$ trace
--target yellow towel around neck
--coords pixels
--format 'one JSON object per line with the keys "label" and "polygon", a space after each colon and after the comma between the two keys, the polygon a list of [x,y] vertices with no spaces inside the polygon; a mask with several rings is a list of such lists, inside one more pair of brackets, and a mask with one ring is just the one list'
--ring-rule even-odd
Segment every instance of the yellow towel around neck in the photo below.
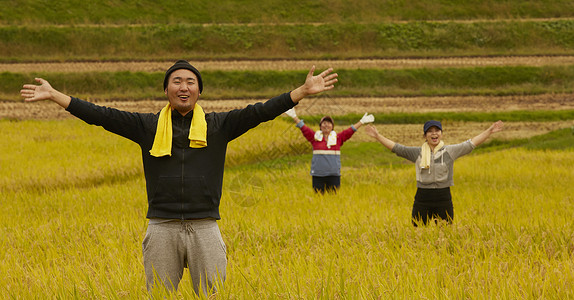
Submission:
{"label": "yellow towel around neck", "polygon": [[[171,116],[172,110],[169,102],[161,111],[159,117],[153,145],[150,153],[152,156],[159,157],[167,155],[171,156],[172,140],[172,123]],[[205,114],[201,106],[196,103],[193,110],[193,114],[189,132],[190,148],[201,148],[207,146],[206,135],[207,137],[207,124],[205,120]]]}
{"label": "yellow towel around neck", "polygon": [[[422,146],[421,153],[421,157],[420,166],[423,170],[424,169],[430,168],[431,155],[431,151],[430,147],[426,141]],[[436,153],[438,151],[444,146],[444,142],[440,141],[438,145],[436,146],[432,152]]]}

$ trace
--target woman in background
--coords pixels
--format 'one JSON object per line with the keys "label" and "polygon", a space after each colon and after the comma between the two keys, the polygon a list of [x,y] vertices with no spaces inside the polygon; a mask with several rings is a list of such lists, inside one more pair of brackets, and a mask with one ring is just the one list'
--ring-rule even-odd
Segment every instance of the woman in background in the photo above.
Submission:
{"label": "woman in background", "polygon": [[456,159],[471,152],[477,146],[481,144],[494,133],[499,132],[503,129],[503,121],[498,121],[492,124],[488,129],[471,139],[459,144],[445,146],[442,140],[442,126],[439,121],[431,120],[424,123],[423,130],[424,144],[420,147],[409,147],[396,143],[380,134],[374,126],[367,126],[366,133],[377,140],[384,146],[399,156],[415,163],[416,171],[417,190],[412,211],[412,221],[414,226],[421,224],[426,225],[430,219],[442,219],[451,225],[454,215],[450,186],[454,186],[453,177],[453,166]]}
{"label": "woman in background", "polygon": [[336,192],[340,185],[341,168],[340,153],[340,149],[344,142],[352,137],[353,134],[364,124],[370,123],[374,122],[374,115],[366,113],[360,121],[352,125],[348,128],[338,133],[334,131],[334,120],[329,116],[324,116],[319,123],[320,130],[314,131],[306,125],[302,120],[298,118],[294,108],[284,112],[294,120],[296,127],[300,128],[303,135],[311,144],[313,149],[313,156],[311,166],[312,184],[315,192],[324,193],[325,191]]}

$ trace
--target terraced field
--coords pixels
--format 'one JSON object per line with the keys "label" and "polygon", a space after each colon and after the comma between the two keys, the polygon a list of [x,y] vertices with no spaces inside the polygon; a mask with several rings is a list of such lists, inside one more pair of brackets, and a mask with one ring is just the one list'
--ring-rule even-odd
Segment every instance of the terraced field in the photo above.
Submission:
{"label": "terraced field", "polygon": [[[320,114],[341,115],[350,113],[423,112],[489,112],[551,110],[574,110],[574,95],[570,94],[517,95],[507,96],[421,97],[357,97],[337,98],[326,95],[309,99],[298,106],[298,110],[301,115],[316,115]],[[298,70],[305,69],[314,64],[320,69],[331,67],[335,69],[400,68],[427,68],[489,66],[508,66],[512,65],[535,66],[573,64],[574,56],[536,56],[526,57],[517,56],[513,57],[465,57],[422,59],[376,59],[319,61],[297,60],[259,60],[199,61],[193,63],[201,70]],[[84,72],[88,71],[99,72],[109,71],[154,72],[162,72],[174,62],[168,61],[157,61],[149,62],[135,61],[133,62],[85,62],[0,64],[0,72]],[[24,103],[20,101],[0,101],[0,118],[19,119],[59,119],[72,117],[53,103]],[[527,137],[566,127],[574,126],[574,119],[556,122],[546,122],[542,124],[527,122],[516,122],[507,125],[505,132],[500,138]],[[152,100],[130,101],[110,101],[100,100],[99,104],[129,111],[148,112],[157,112],[166,104],[162,101]],[[248,104],[266,99],[206,100],[202,104],[206,111],[225,111],[242,107]],[[459,127],[466,128],[465,132],[451,131],[451,138],[462,138],[480,130],[485,124],[477,123]],[[387,127],[390,132],[402,132],[402,136],[394,137],[403,141],[418,139],[418,136],[404,136],[404,132],[419,132],[415,130],[397,130]]]}
{"label": "terraced field", "polygon": [[[24,103],[18,96],[20,86],[41,75],[57,89],[105,106],[145,113],[157,113],[167,102],[161,87],[162,73],[178,58],[193,58],[192,64],[203,72],[206,88],[200,103],[206,112],[237,109],[297,86],[313,64],[319,71],[332,66],[342,77],[334,90],[304,100],[296,107],[299,116],[315,129],[319,115],[333,115],[337,131],[357,121],[364,112],[375,113],[377,129],[390,139],[405,145],[421,145],[422,119],[435,118],[443,123],[445,144],[459,143],[485,130],[496,118],[505,121],[504,130],[491,138],[498,140],[457,162],[453,192],[456,216],[454,225],[413,228],[409,220],[415,187],[413,166],[382,147],[360,129],[344,147],[341,193],[327,196],[312,194],[309,172],[310,148],[288,117],[263,124],[229,144],[221,205],[221,227],[229,261],[225,288],[209,299],[426,299],[445,298],[574,299],[572,176],[574,125],[574,9],[573,1],[282,1],[206,1],[195,3],[149,1],[81,2],[76,0],[6,2],[0,9],[0,137],[0,202],[4,208],[0,220],[0,274],[0,299],[56,298],[60,299],[141,298],[195,299],[187,271],[176,294],[147,294],[140,246],[147,227],[145,186],[139,148],[131,142],[76,119],[53,102]],[[517,141],[564,128],[554,133],[526,141]]]}
{"label": "terraced field", "polygon": [[[574,64],[574,56],[505,56],[501,57],[459,57],[422,59],[424,58],[375,59],[325,60],[321,61],[301,60],[237,60],[215,61],[197,61],[192,64],[200,70],[275,70],[279,71],[286,70],[299,70],[308,69],[310,65],[315,64],[318,69],[329,67],[337,69],[355,69],[378,68],[388,69],[407,68],[418,68],[422,67],[431,68],[441,67],[504,66],[514,66],[518,65],[533,66],[555,65]],[[63,62],[41,63],[0,63],[0,72],[54,72],[127,71],[161,72],[166,70],[174,61],[149,61],[115,62],[97,61],[99,62]]]}

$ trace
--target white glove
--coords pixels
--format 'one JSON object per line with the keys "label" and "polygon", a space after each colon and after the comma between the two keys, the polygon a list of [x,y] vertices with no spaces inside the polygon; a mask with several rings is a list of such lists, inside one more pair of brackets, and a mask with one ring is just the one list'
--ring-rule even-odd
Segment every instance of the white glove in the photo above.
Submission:
{"label": "white glove", "polygon": [[286,114],[290,117],[292,118],[296,118],[297,116],[296,112],[295,112],[294,108],[292,108],[288,110],[284,113]]}
{"label": "white glove", "polygon": [[363,124],[371,123],[374,122],[375,119],[373,115],[371,114],[365,113],[363,117],[361,118],[360,122]]}

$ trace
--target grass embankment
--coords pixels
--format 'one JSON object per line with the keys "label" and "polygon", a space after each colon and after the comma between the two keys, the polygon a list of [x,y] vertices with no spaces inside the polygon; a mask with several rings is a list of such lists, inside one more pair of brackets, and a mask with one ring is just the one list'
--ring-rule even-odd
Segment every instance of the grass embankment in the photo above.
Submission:
{"label": "grass embankment", "polygon": [[503,2],[494,0],[478,1],[439,1],[417,0],[405,2],[397,1],[392,2],[386,1],[361,0],[350,2],[342,0],[320,1],[305,1],[271,0],[263,2],[251,0],[238,2],[231,0],[219,0],[200,3],[182,2],[159,2],[150,0],[128,1],[117,2],[112,5],[105,2],[82,2],[75,0],[64,0],[49,3],[36,0],[24,0],[17,3],[8,2],[0,8],[0,24],[26,25],[57,24],[75,25],[82,24],[146,24],[155,23],[170,24],[193,23],[197,24],[212,23],[298,23],[302,22],[315,23],[346,22],[350,23],[422,20],[518,19],[523,18],[559,18],[574,17],[574,8],[570,0],[548,1],[526,1],[512,0]]}
{"label": "grass embankment", "polygon": [[187,58],[195,60],[273,58],[310,59],[426,56],[512,55],[533,55],[572,54],[574,49],[574,20],[526,21],[494,21],[454,23],[419,22],[397,23],[330,23],[318,25],[282,24],[272,26],[266,25],[219,25],[207,26],[188,24],[169,25],[115,26],[90,27],[76,26],[49,26],[45,27],[25,26],[14,26],[0,27],[0,56],[2,62],[33,61],[115,60],[159,60]]}
{"label": "grass embankment", "polygon": [[[457,161],[454,186],[455,224],[448,227],[413,228],[408,219],[415,190],[413,165],[400,159],[378,144],[348,142],[343,149],[343,187],[337,196],[322,197],[311,193],[309,146],[302,150],[288,145],[303,139],[291,123],[277,120],[255,129],[230,144],[229,159],[251,157],[251,161],[238,160],[226,170],[221,210],[223,218],[220,224],[228,250],[229,265],[226,287],[217,297],[223,299],[254,298],[432,298],[497,298],[566,298],[574,296],[570,287],[574,284],[572,220],[573,136],[569,129],[528,140],[487,144]],[[2,122],[3,132],[9,132],[0,142],[2,153],[1,185],[0,273],[10,275],[0,278],[3,298],[147,298],[141,253],[141,241],[145,232],[146,198],[139,149],[129,141],[76,120],[46,121]],[[177,296],[190,297],[193,292],[186,273]],[[559,145],[549,146],[555,140]]]}
{"label": "grass embankment", "polygon": [[[356,70],[335,70],[339,75],[339,81],[336,88],[328,92],[328,96],[358,97],[413,96],[451,96],[490,95],[497,96],[518,94],[522,95],[550,93],[571,93],[574,89],[574,66],[557,66],[535,67],[514,66],[508,67],[413,69],[390,70],[378,69]],[[0,74],[0,90],[4,91],[2,98],[15,100],[19,100],[19,91],[24,83],[35,83],[34,77],[42,77],[51,82],[52,86],[68,94],[87,99],[116,100],[166,99],[160,88],[165,73],[127,72],[78,73],[32,73],[28,74],[4,72]],[[202,76],[205,87],[202,99],[268,98],[290,90],[303,83],[307,71],[203,71]]]}

